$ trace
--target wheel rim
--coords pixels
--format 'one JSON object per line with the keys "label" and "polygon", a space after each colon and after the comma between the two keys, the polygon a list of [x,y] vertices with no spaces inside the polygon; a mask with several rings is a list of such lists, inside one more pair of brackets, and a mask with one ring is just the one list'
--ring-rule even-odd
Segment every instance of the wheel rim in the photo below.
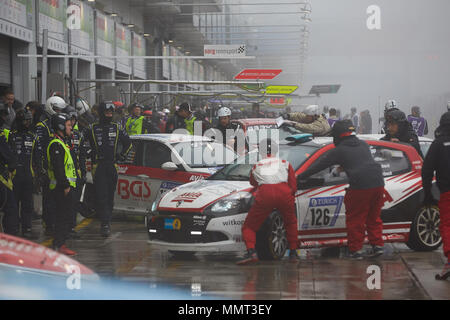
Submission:
{"label": "wheel rim", "polygon": [[441,240],[441,236],[439,230],[440,219],[438,210],[434,208],[423,208],[420,212],[418,216],[417,225],[417,233],[418,237],[423,244],[430,247],[436,246],[440,244]]}
{"label": "wheel rim", "polygon": [[273,252],[277,257],[282,257],[287,249],[287,239],[286,232],[282,218],[280,215],[276,215],[273,219],[272,226],[272,235],[271,240],[272,244]]}

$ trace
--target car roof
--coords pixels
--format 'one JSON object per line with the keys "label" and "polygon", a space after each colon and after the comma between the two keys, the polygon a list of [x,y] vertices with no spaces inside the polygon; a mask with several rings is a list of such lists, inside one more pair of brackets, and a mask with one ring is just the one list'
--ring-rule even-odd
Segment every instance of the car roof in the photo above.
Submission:
{"label": "car roof", "polygon": [[[382,134],[362,134],[357,136],[361,138],[361,139],[368,140],[379,140],[386,135]],[[433,139],[432,139],[425,137],[418,137],[420,143],[421,142],[433,142]]]}
{"label": "car roof", "polygon": [[245,127],[259,125],[263,125],[272,124],[276,125],[276,119],[270,118],[249,118],[245,119],[233,119],[232,122],[238,122],[245,126]]}
{"label": "car roof", "polygon": [[200,136],[194,136],[186,134],[143,134],[139,135],[134,135],[129,138],[134,140],[155,141],[159,141],[159,142],[171,144],[183,142],[213,142],[214,140],[208,137]]}

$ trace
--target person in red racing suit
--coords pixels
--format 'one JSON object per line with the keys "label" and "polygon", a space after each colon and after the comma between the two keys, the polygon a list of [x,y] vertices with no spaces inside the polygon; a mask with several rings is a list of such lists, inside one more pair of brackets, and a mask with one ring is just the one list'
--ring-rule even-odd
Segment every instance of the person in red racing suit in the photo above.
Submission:
{"label": "person in red racing suit", "polygon": [[384,180],[380,164],[376,163],[366,142],[358,139],[354,133],[355,128],[351,120],[343,120],[335,123],[332,129],[333,141],[336,147],[330,150],[320,159],[312,164],[309,168],[299,175],[300,182],[314,174],[334,165],[339,165],[349,178],[349,188],[347,188],[344,200],[346,212],[346,223],[348,238],[348,246],[351,259],[360,260],[364,258],[362,250],[366,231],[367,231],[369,241],[372,246],[372,251],[368,256],[375,257],[383,254],[382,223],[380,216],[384,201]]}
{"label": "person in red racing suit", "polygon": [[295,200],[294,196],[297,189],[295,173],[291,165],[286,160],[282,160],[276,157],[277,151],[277,144],[269,139],[265,139],[260,145],[260,154],[263,159],[253,166],[250,176],[250,183],[257,188],[255,194],[255,200],[247,216],[242,229],[243,239],[247,248],[247,252],[243,259],[240,260],[236,263],[240,265],[259,261],[255,250],[256,240],[256,233],[267,218],[274,210],[278,210],[282,214],[284,223],[286,230],[290,253],[289,257],[291,261],[298,261],[297,248],[297,219],[295,209]]}
{"label": "person in red racing suit", "polygon": [[425,206],[435,205],[437,203],[432,194],[432,182],[435,171],[437,184],[440,192],[440,199],[438,203],[440,214],[440,233],[442,238],[444,254],[448,260],[441,274],[436,277],[438,280],[450,278],[450,112],[446,112],[440,119],[440,125],[436,130],[436,138],[431,145],[423,163],[422,174],[423,187],[425,196],[424,201]]}

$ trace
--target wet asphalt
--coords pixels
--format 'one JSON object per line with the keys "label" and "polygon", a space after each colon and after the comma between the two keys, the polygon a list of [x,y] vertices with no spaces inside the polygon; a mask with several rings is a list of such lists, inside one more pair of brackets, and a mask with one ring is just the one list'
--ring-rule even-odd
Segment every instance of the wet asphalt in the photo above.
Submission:
{"label": "wet asphalt", "polygon": [[[376,259],[368,259],[357,261],[346,259],[346,248],[337,248],[300,250],[300,261],[296,263],[289,262],[286,258],[280,261],[261,261],[256,264],[247,266],[239,266],[235,264],[239,257],[233,254],[198,254],[186,257],[176,257],[167,252],[149,246],[143,216],[117,216],[113,218],[111,236],[105,239],[100,234],[100,225],[97,219],[80,219],[77,228],[80,238],[69,240],[66,245],[78,253],[74,258],[91,269],[104,278],[116,278],[133,282],[138,282],[153,289],[159,286],[170,286],[190,291],[194,298],[211,297],[222,299],[247,300],[309,299],[368,300],[378,299],[393,300],[426,300],[433,299],[446,300],[450,299],[450,281],[435,281],[435,274],[440,272],[445,261],[441,248],[432,252],[413,252],[403,244],[386,244],[384,255]],[[40,220],[36,220],[33,225],[34,241],[49,246],[52,239],[44,236]],[[378,269],[380,274],[380,282],[376,281],[375,274]]]}

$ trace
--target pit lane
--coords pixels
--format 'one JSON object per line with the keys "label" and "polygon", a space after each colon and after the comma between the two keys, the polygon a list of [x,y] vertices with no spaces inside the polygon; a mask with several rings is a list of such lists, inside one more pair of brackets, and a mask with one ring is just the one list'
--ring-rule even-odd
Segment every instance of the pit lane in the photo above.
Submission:
{"label": "pit lane", "polygon": [[[345,259],[345,248],[301,250],[301,259],[299,263],[291,263],[286,260],[280,261],[260,261],[257,265],[245,266],[235,266],[237,256],[229,254],[198,254],[192,257],[176,258],[167,252],[152,248],[147,242],[148,239],[142,217],[115,216],[112,223],[112,235],[106,239],[100,236],[100,225],[98,220],[81,220],[77,228],[81,239],[67,241],[67,246],[78,253],[75,259],[92,269],[102,277],[123,279],[127,281],[143,283],[153,289],[167,284],[183,289],[191,291],[193,297],[215,297],[226,299],[258,299],[267,300],[290,299],[427,299],[450,299],[450,281],[436,281],[433,276],[440,271],[445,261],[441,248],[433,252],[413,252],[402,244],[386,244],[384,255],[377,259],[358,261]],[[370,274],[368,266],[379,266],[381,273],[380,289],[368,289],[367,282]],[[39,239],[34,240],[48,246],[52,240],[44,237],[42,230],[39,230]],[[40,221],[36,221],[33,227],[35,233],[40,227]]]}

